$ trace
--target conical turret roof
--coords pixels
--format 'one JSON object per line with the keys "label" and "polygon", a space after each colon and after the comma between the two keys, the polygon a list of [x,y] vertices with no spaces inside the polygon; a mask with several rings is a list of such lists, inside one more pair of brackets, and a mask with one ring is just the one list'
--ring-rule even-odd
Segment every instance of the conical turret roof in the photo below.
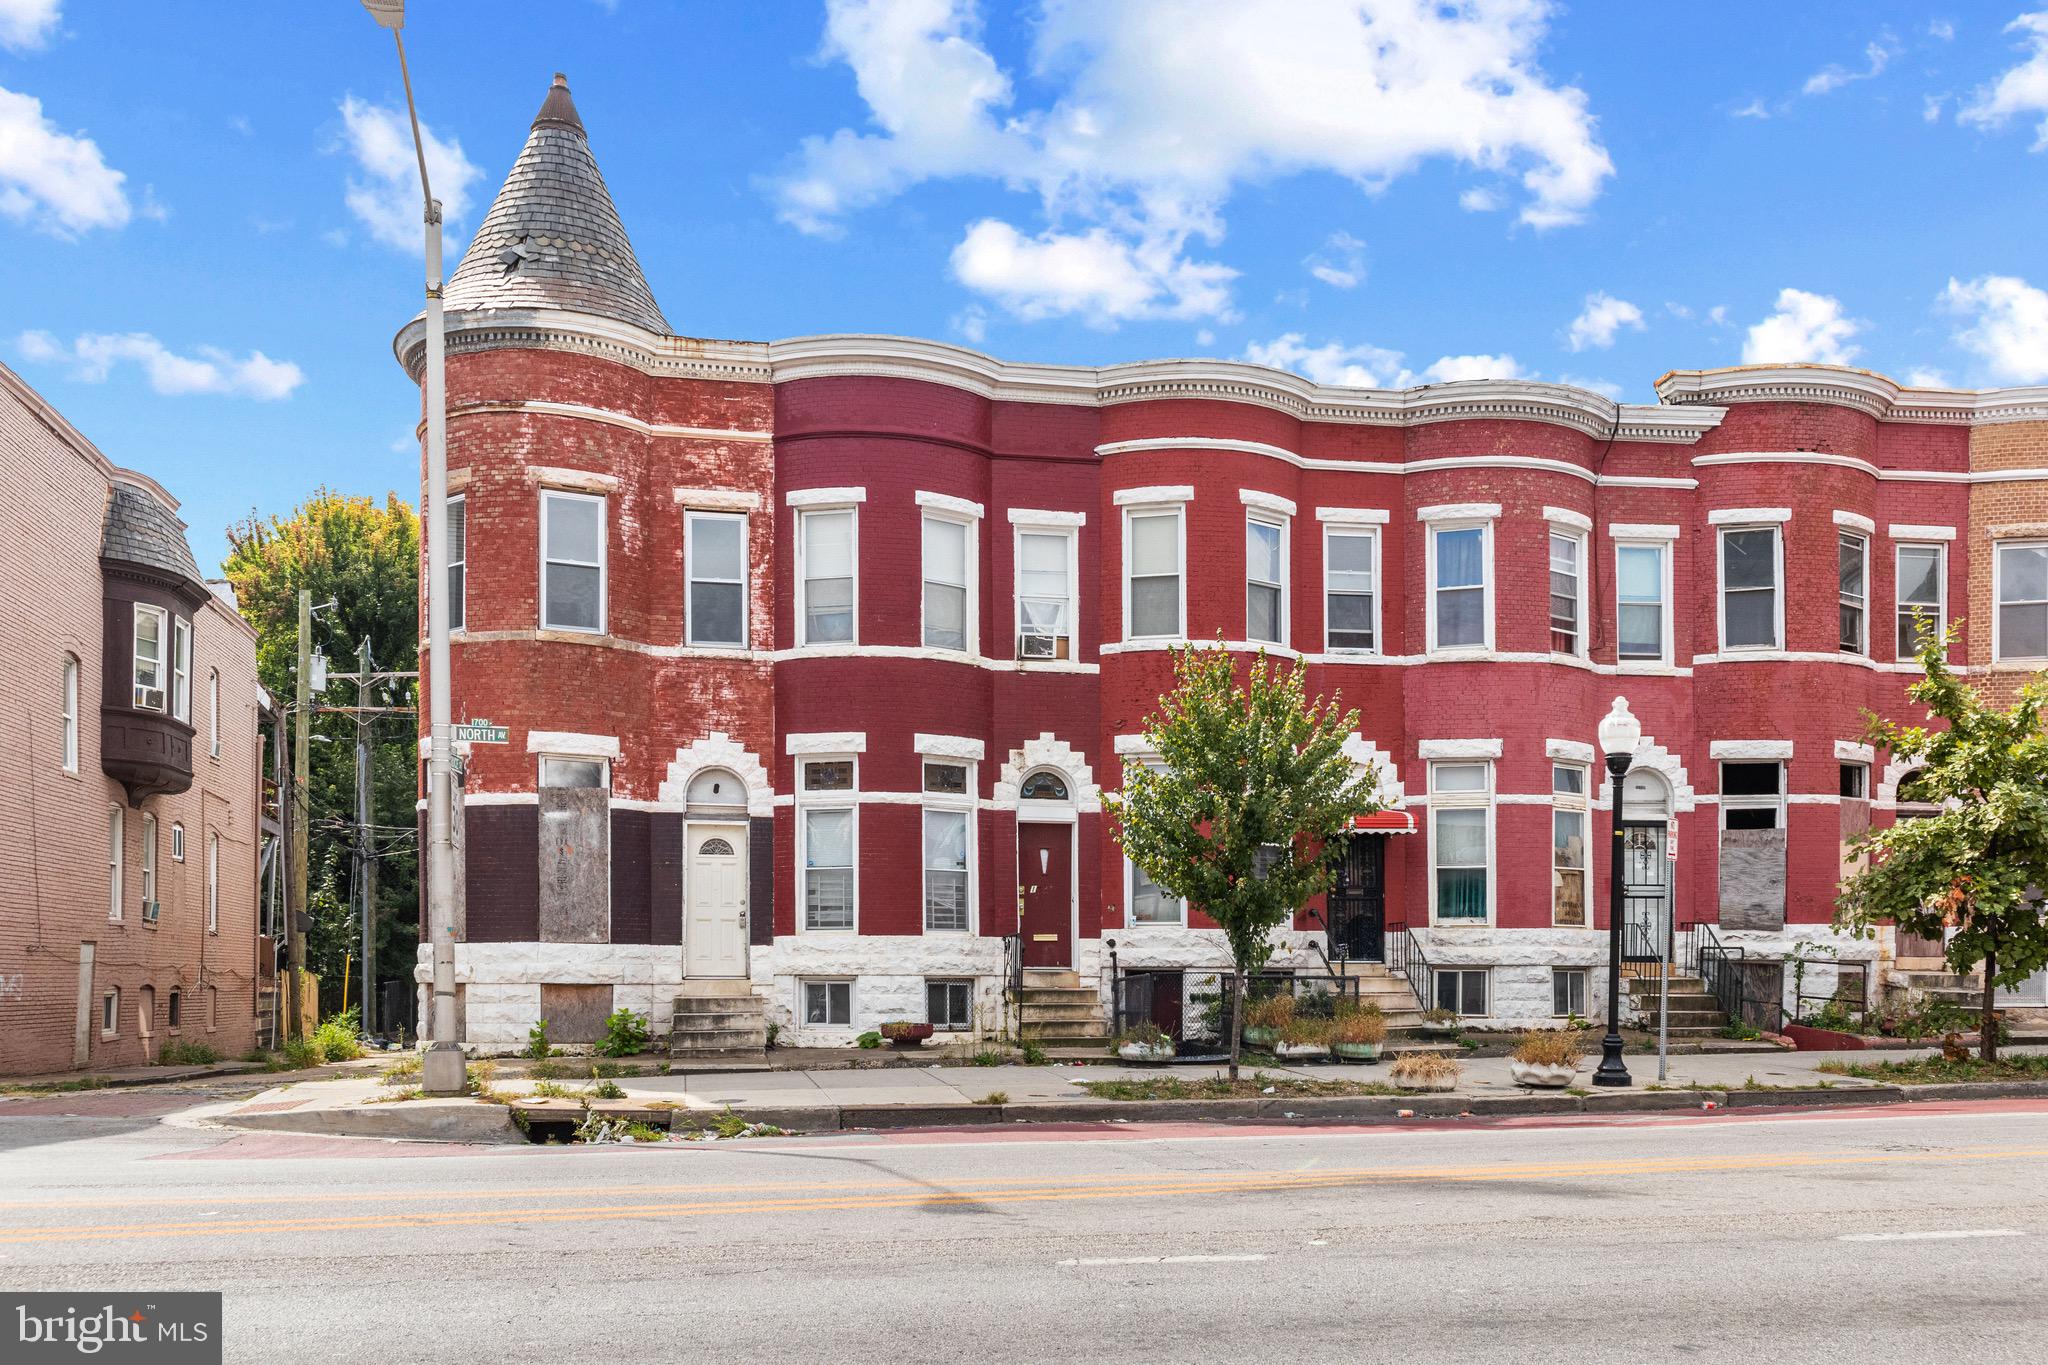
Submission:
{"label": "conical turret roof", "polygon": [[671,331],[648,286],[594,158],[563,74],[557,72],[525,145],[444,292],[447,309],[559,308],[620,320],[665,335]]}

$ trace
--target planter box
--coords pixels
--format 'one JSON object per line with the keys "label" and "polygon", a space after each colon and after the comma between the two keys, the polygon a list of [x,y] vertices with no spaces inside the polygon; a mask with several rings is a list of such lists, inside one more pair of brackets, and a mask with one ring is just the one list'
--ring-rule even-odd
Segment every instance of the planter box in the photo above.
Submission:
{"label": "planter box", "polygon": [[1413,1093],[1424,1093],[1447,1092],[1455,1089],[1458,1078],[1454,1076],[1440,1081],[1409,1081],[1395,1080],[1394,1085],[1401,1091]]}
{"label": "planter box", "polygon": [[934,1029],[930,1023],[916,1023],[889,1028],[883,1031],[883,1037],[895,1047],[909,1049],[920,1048],[924,1041],[932,1036]]}
{"label": "planter box", "polygon": [[1175,1054],[1171,1043],[1163,1043],[1155,1045],[1140,1043],[1126,1043],[1118,1046],[1117,1055],[1125,1061],[1157,1063],[1171,1061]]}
{"label": "planter box", "polygon": [[1278,1040],[1278,1030],[1247,1026],[1243,1031],[1243,1039],[1246,1044],[1256,1047],[1267,1048],[1272,1047]]}
{"label": "planter box", "polygon": [[1284,1060],[1327,1060],[1330,1055],[1330,1045],[1323,1043],[1288,1043],[1283,1041],[1276,1044],[1274,1049],[1277,1056]]}
{"label": "planter box", "polygon": [[1558,1064],[1532,1064],[1510,1059],[1511,1075],[1517,1085],[1535,1088],[1561,1088],[1569,1085],[1577,1075],[1577,1066]]}
{"label": "planter box", "polygon": [[1868,1039],[1860,1035],[1816,1028],[1801,1024],[1786,1024],[1783,1031],[1798,1050],[1863,1050],[1869,1047]]}
{"label": "planter box", "polygon": [[1333,1051],[1339,1059],[1345,1060],[1371,1063],[1380,1060],[1383,1043],[1338,1042],[1333,1045]]}

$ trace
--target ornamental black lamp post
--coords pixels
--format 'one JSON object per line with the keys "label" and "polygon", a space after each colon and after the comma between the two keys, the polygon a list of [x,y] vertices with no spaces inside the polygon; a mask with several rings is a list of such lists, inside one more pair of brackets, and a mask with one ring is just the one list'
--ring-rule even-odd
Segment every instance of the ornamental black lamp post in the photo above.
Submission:
{"label": "ornamental black lamp post", "polygon": [[1612,846],[1610,865],[1610,911],[1607,1010],[1607,1030],[1602,1042],[1602,1059],[1592,1079],[1597,1086],[1624,1087],[1633,1083],[1622,1058],[1623,1042],[1619,1032],[1619,1004],[1624,912],[1624,874],[1623,777],[1629,768],[1643,729],[1624,698],[1618,696],[1598,727],[1598,739],[1611,780]]}

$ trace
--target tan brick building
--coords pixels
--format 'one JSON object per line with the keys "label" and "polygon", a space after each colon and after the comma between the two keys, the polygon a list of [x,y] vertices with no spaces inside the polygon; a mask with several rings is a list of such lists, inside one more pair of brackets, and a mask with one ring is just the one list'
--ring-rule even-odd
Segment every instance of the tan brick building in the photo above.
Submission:
{"label": "tan brick building", "polygon": [[0,467],[9,496],[0,500],[0,693],[0,818],[10,835],[0,842],[0,1076],[115,1067],[153,1061],[170,1042],[202,1043],[232,1057],[254,1045],[258,994],[259,708],[254,631],[199,573],[171,495],[148,477],[116,466],[13,372],[0,365]]}

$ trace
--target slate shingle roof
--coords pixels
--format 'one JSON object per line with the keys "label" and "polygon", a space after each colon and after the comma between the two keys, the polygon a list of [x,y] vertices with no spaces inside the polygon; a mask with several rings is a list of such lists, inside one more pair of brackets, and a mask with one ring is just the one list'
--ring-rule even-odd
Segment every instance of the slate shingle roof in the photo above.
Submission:
{"label": "slate shingle roof", "polygon": [[197,584],[204,583],[181,524],[173,514],[146,491],[129,484],[114,482],[106,513],[100,554],[102,558],[146,566]]}
{"label": "slate shingle roof", "polygon": [[[671,331],[651,293],[593,156],[563,75],[557,73],[524,147],[444,292],[447,309],[530,308],[555,307],[621,320],[664,335]],[[507,251],[522,253],[508,264]]]}

